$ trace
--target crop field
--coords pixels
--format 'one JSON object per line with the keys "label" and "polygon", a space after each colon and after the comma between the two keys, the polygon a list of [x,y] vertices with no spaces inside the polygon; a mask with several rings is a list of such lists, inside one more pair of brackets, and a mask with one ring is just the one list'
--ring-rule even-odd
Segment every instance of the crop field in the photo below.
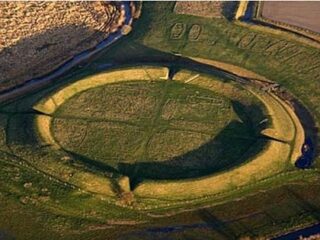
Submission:
{"label": "crop field", "polygon": [[312,31],[316,33],[320,33],[319,19],[318,17],[320,13],[320,2],[311,2],[307,4],[303,4],[302,2],[264,2],[262,5],[262,17],[278,22],[291,25]]}
{"label": "crop field", "polygon": [[[75,239],[79,240],[130,239],[267,239],[320,222],[319,150],[320,102],[320,49],[315,41],[267,27],[244,23],[235,17],[238,2],[144,2],[141,17],[133,25],[133,32],[78,67],[72,69],[55,82],[39,90],[0,104],[0,239]],[[300,169],[296,163],[307,156],[311,163]]]}

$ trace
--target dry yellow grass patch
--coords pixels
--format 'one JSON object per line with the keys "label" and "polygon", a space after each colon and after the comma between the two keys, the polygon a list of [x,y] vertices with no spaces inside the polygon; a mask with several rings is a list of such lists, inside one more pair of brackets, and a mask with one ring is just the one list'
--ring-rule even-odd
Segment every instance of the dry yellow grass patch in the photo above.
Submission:
{"label": "dry yellow grass patch", "polygon": [[209,77],[202,75],[192,81],[191,84],[193,84],[203,88],[208,89],[211,91],[219,94],[219,93],[223,92],[223,95],[231,98],[234,97],[234,93],[236,92],[238,93],[238,95],[240,90],[231,84],[229,83],[225,83],[221,81],[213,79],[212,77]]}
{"label": "dry yellow grass patch", "polygon": [[187,70],[181,70],[174,75],[173,80],[180,81],[185,83],[192,84],[198,86],[202,88],[208,89],[216,93],[220,93],[223,92],[223,94],[227,96],[231,96],[234,91],[236,91],[235,87],[229,83],[225,83],[221,81],[215,79],[211,76],[207,76],[203,74],[199,74],[195,72]]}
{"label": "dry yellow grass patch", "polygon": [[125,176],[121,177],[118,181],[118,185],[120,189],[121,192],[129,192],[131,191],[130,186],[130,181],[129,177]]}
{"label": "dry yellow grass patch", "polygon": [[49,2],[20,2],[2,1],[0,4],[0,32],[1,37],[0,44],[0,63],[1,67],[0,90],[8,89],[25,82],[30,79],[42,76],[50,72],[74,56],[95,46],[109,35],[111,31],[123,25],[124,12],[112,2],[77,2],[73,1]]}
{"label": "dry yellow grass patch", "polygon": [[295,163],[297,159],[301,156],[301,150],[305,140],[305,135],[304,130],[299,120],[295,114],[289,106],[287,110],[292,112],[291,115],[293,120],[296,127],[296,133],[293,147],[292,148],[291,163]]}
{"label": "dry yellow grass patch", "polygon": [[197,75],[198,73],[188,70],[184,69],[182,70],[181,70],[174,75],[172,79],[177,81],[181,81],[184,82],[193,77]]}
{"label": "dry yellow grass patch", "polygon": [[37,110],[37,111],[48,114],[53,112],[55,111],[57,107],[55,103],[51,97],[48,98],[44,100],[46,101],[42,101],[40,102],[34,106],[33,105],[33,109]]}
{"label": "dry yellow grass patch", "polygon": [[60,148],[60,147],[55,141],[51,134],[50,128],[52,119],[50,116],[42,115],[37,115],[35,118],[35,122],[37,130],[37,131],[40,136],[41,141],[45,143],[46,144],[50,145],[55,148]]}
{"label": "dry yellow grass patch", "polygon": [[240,97],[244,98],[253,96],[248,92],[248,91],[243,88],[244,89],[239,89],[239,85],[237,84],[235,85],[229,82],[224,82],[220,80],[216,79],[211,76],[202,74],[192,74],[191,77],[187,75],[184,75],[188,78],[182,78],[183,74],[186,74],[184,73],[177,77],[178,81],[180,81],[197,86],[202,88],[207,89],[215,93],[219,94],[223,93],[224,96],[229,98],[231,99]]}
{"label": "dry yellow grass patch", "polygon": [[156,80],[160,79],[167,80],[169,77],[169,69],[165,67],[143,67],[147,74],[152,80]]}
{"label": "dry yellow grass patch", "polygon": [[238,20],[245,15],[245,14],[249,1],[247,1],[241,0],[239,4],[239,6],[236,13],[235,18],[237,20]]}
{"label": "dry yellow grass patch", "polygon": [[49,98],[45,99],[34,106],[34,109],[43,112],[47,114],[52,114],[56,109],[60,105],[73,96],[78,93],[94,87],[98,87],[107,84],[111,83],[128,81],[137,80],[155,80],[166,79],[168,75],[168,68],[162,67],[142,66],[144,67],[138,67],[107,72],[87,77],[72,84],[66,87],[55,93]]}
{"label": "dry yellow grass patch", "polygon": [[290,154],[290,146],[287,144],[274,141],[271,141],[269,145],[261,154],[251,161],[230,171],[215,175],[202,178],[197,178],[192,180],[145,182],[141,184],[134,190],[135,194],[144,197],[175,198],[193,198],[201,196],[216,194],[249,184],[273,175],[282,171]]}

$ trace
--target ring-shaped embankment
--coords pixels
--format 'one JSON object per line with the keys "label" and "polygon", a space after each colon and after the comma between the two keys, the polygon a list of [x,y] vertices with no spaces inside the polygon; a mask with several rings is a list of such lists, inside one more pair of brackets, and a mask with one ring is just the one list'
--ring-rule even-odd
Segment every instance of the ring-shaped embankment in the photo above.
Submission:
{"label": "ring-shaped embankment", "polygon": [[[137,186],[134,190],[134,194],[145,197],[173,198],[180,199],[193,198],[200,196],[211,195],[241,187],[272,176],[281,172],[291,164],[299,154],[304,140],[303,134],[303,130],[299,121],[291,109],[279,99],[271,94],[259,91],[248,86],[247,89],[261,100],[265,106],[271,119],[269,127],[264,133],[266,137],[272,139],[264,150],[258,154],[253,158],[239,166],[226,171],[204,177],[185,180],[155,181],[144,181]],[[39,134],[44,142],[59,149],[59,145],[52,136],[50,128],[52,119],[51,115],[56,111],[59,106],[79,92],[95,87],[111,83],[124,82],[132,80],[147,80],[151,81],[168,79],[169,72],[167,68],[161,67],[152,67],[148,66],[117,70],[99,74],[89,77],[74,83],[62,89],[35,105],[34,109],[45,114],[37,117],[36,122]],[[214,91],[235,91],[226,84],[220,81],[214,81],[209,77],[201,74],[185,71],[180,71],[173,78],[173,80],[196,85]],[[106,184],[106,186],[113,184]]]}

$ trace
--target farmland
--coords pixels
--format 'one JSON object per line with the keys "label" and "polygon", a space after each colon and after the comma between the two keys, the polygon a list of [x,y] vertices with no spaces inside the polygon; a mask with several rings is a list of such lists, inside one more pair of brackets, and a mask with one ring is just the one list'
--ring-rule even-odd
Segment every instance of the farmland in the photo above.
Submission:
{"label": "farmland", "polygon": [[[132,33],[79,68],[74,69],[54,83],[38,91],[0,105],[0,195],[1,211],[0,236],[19,239],[107,239],[165,239],[241,239],[277,236],[289,231],[319,222],[320,199],[318,143],[317,127],[320,123],[319,50],[315,42],[267,28],[231,20],[220,12],[224,9],[233,17],[235,9],[223,8],[216,12],[220,17],[205,16],[205,11],[195,13],[185,12],[193,8],[169,2],[145,2],[140,20],[134,24]],[[295,166],[306,138],[310,138],[315,148],[312,165],[303,170]]]}
{"label": "farmland", "polygon": [[[117,6],[113,4],[92,3],[84,4],[62,2],[58,3],[44,3],[40,4],[28,3],[21,4],[7,1],[0,4],[0,25],[5,26],[1,30],[0,53],[1,72],[0,81],[0,92],[13,87],[18,84],[22,84],[31,78],[38,77],[48,73],[56,68],[64,62],[70,59],[74,54],[90,48],[100,41],[117,28],[122,17]],[[33,24],[32,29],[27,28],[28,24]],[[28,8],[28,13],[24,12]]]}
{"label": "farmland", "polygon": [[312,2],[306,5],[298,2],[292,2],[288,3],[282,2],[265,2],[262,6],[262,16],[271,20],[295,26],[315,32],[320,34],[320,28],[318,23],[319,21],[318,17],[320,12],[320,4],[317,2]]}

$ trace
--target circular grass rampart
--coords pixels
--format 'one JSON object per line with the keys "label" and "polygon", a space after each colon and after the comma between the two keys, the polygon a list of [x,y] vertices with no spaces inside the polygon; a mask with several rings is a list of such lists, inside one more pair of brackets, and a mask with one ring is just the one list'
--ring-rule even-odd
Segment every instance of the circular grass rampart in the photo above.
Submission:
{"label": "circular grass rampart", "polygon": [[[110,170],[117,174],[129,176],[131,187],[136,195],[144,197],[174,198],[181,199],[193,198],[200,196],[216,194],[244,186],[277,174],[291,165],[290,161],[293,155],[297,155],[301,147],[301,136],[299,124],[292,111],[278,99],[270,94],[258,91],[248,86],[244,87],[231,82],[223,82],[206,75],[186,70],[182,70],[173,77],[174,83],[169,83],[178,86],[190,85],[191,89],[206,89],[215,94],[221,94],[226,98],[231,99],[236,106],[232,109],[238,111],[237,115],[239,122],[247,126],[256,126],[250,130],[246,127],[244,132],[251,132],[255,139],[250,148],[238,155],[233,150],[229,153],[237,158],[233,159],[237,164],[227,164],[228,168],[221,167],[218,172],[212,170],[201,174],[186,174],[182,171],[180,175],[175,173],[177,177],[168,177],[169,169],[150,161],[143,164],[136,164],[136,159],[130,163],[112,165]],[[63,106],[74,99],[79,99],[81,93],[87,93],[119,85],[122,81],[122,85],[132,80],[139,81],[147,80],[146,84],[168,84],[168,69],[160,67],[137,67],[129,69],[122,69],[100,74],[81,80],[66,87],[46,98],[34,106],[36,110],[45,113],[45,118],[41,114],[37,119],[37,128],[43,141],[55,147],[73,153],[74,149],[62,144],[63,138],[57,139],[56,133],[52,135],[52,129],[58,116],[63,113]],[[261,104],[254,105],[248,99],[254,99]],[[75,157],[83,158],[83,153],[76,152]],[[85,155],[86,159],[98,161],[103,158],[93,159]],[[228,141],[237,143],[236,139],[242,139],[238,137]],[[161,172],[166,172],[166,177],[161,176]],[[168,139],[164,138],[163,142],[168,142]],[[138,135],[133,134],[133,140]],[[106,167],[103,161],[101,167]],[[112,178],[105,177],[112,182]],[[182,164],[181,160],[176,163]],[[154,177],[152,173],[159,176]],[[155,160],[155,157],[148,160]],[[250,120],[250,124],[245,123]],[[155,139],[159,141],[160,137]]]}

